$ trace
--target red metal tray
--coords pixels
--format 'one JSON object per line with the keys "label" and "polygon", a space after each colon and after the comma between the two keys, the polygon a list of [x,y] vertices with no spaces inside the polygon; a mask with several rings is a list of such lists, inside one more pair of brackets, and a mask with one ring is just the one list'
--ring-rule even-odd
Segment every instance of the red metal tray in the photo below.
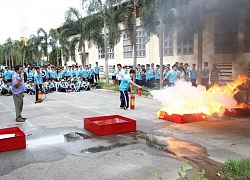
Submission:
{"label": "red metal tray", "polygon": [[201,121],[205,120],[207,119],[206,115],[201,113],[199,114],[191,114],[179,115],[175,114],[169,115],[165,112],[160,112],[160,116],[159,118],[163,120],[171,121],[172,122],[181,124],[186,123]]}
{"label": "red metal tray", "polygon": [[25,133],[18,127],[12,127],[8,128],[0,129],[0,152],[1,152],[18,149],[26,148],[26,140]]}
{"label": "red metal tray", "polygon": [[131,132],[136,131],[136,121],[130,118],[118,115],[112,115],[108,116],[102,116],[96,117],[84,118],[84,128],[100,136],[112,134],[123,133],[127,132]]}
{"label": "red metal tray", "polygon": [[249,115],[250,113],[250,109],[236,108],[229,110],[227,108],[224,114],[226,115],[235,116],[240,116]]}

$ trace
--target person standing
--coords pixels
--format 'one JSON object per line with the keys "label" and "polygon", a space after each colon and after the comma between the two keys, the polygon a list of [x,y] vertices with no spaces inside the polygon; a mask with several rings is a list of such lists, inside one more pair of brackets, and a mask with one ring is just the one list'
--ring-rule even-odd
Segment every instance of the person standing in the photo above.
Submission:
{"label": "person standing", "polygon": [[117,64],[117,69],[116,74],[118,82],[119,86],[121,82],[121,81],[125,74],[124,70],[122,68],[121,64]]}
{"label": "person standing", "polygon": [[197,87],[197,82],[196,84],[197,78],[197,73],[196,66],[195,62],[192,66],[192,71],[191,69],[190,74],[191,78],[190,76],[192,85],[193,86]]}
{"label": "person standing", "polygon": [[[128,89],[130,85],[133,85],[139,88],[140,88],[142,87],[138,85],[132,81],[132,79],[135,75],[135,70],[131,69],[129,72],[129,75],[126,75],[123,77],[119,86],[120,95],[121,105],[120,103],[120,108],[124,108],[125,110],[128,109],[129,105]],[[131,87],[131,92],[133,93],[132,89]]]}
{"label": "person standing", "polygon": [[40,67],[36,67],[36,74],[34,76],[34,81],[35,89],[36,97],[35,95],[36,99],[35,103],[39,102],[38,101],[38,91],[41,90],[42,90],[42,73],[40,71]]}
{"label": "person standing", "polygon": [[94,67],[95,79],[96,82],[100,80],[99,75],[100,67],[98,66],[98,62],[96,62],[96,66]]}
{"label": "person standing", "polygon": [[212,87],[214,84],[218,84],[218,80],[220,75],[220,69],[217,68],[217,64],[213,64],[213,69],[211,71],[210,79]]}
{"label": "person standing", "polygon": [[174,86],[176,81],[177,81],[180,76],[180,72],[177,71],[178,66],[175,64],[172,66],[172,70],[168,72],[168,74],[163,78],[162,83],[163,83],[165,79],[168,79],[169,81],[169,86]]}
{"label": "person standing", "polygon": [[23,68],[22,70],[22,65],[16,65],[15,68],[16,73],[12,76],[12,88],[13,98],[15,106],[16,114],[16,122],[25,122],[26,118],[22,117],[23,102],[24,92],[23,94],[24,86],[24,80],[21,74],[22,74]]}
{"label": "person standing", "polygon": [[202,71],[202,85],[206,87],[206,89],[207,91],[209,87],[208,83],[209,81],[209,77],[210,71],[208,67],[208,62],[204,62],[204,69]]}

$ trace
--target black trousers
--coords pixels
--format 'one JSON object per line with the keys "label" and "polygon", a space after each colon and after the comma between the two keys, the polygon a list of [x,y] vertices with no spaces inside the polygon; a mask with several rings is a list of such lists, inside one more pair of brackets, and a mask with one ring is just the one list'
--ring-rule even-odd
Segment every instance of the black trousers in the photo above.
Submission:
{"label": "black trousers", "polygon": [[97,74],[95,74],[95,81],[97,81],[101,78],[99,78],[99,73]]}
{"label": "black trousers", "polygon": [[127,90],[125,91],[120,91],[121,102],[120,107],[130,108],[129,107],[129,100],[128,91]]}
{"label": "black trousers", "polygon": [[197,86],[196,81],[196,79],[191,79],[192,86],[198,87]]}
{"label": "black trousers", "polygon": [[42,89],[42,84],[37,85],[36,83],[35,88],[35,96],[36,94],[35,98],[36,96],[36,101],[38,101],[38,95],[39,87],[41,91]]}
{"label": "black trousers", "polygon": [[209,83],[209,78],[202,78],[202,85],[206,87],[206,90],[210,89],[209,88],[208,81]]}

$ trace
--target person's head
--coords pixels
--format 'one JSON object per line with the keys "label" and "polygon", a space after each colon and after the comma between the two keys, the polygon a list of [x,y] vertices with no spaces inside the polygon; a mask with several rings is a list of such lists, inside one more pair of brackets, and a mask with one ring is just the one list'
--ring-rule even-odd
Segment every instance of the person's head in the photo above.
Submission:
{"label": "person's head", "polygon": [[194,64],[196,63],[192,64],[193,69],[197,68],[196,67],[196,64]]}
{"label": "person's head", "polygon": [[154,63],[151,63],[151,68],[154,68]]}
{"label": "person's head", "polygon": [[121,70],[122,67],[121,64],[117,64],[117,69],[120,70]]}
{"label": "person's head", "polygon": [[16,65],[15,68],[16,73],[21,74],[23,70],[22,67],[22,65]]}
{"label": "person's head", "polygon": [[216,69],[217,68],[217,64],[215,62],[213,65],[213,69]]}
{"label": "person's head", "polygon": [[175,63],[178,67],[179,63],[179,62],[175,62]]}
{"label": "person's head", "polygon": [[98,66],[98,62],[94,63],[97,65],[95,66]]}
{"label": "person's head", "polygon": [[6,84],[8,86],[10,86],[10,82],[7,81]]}
{"label": "person's head", "polygon": [[160,65],[156,65],[156,68],[159,69],[160,67]]}
{"label": "person's head", "polygon": [[167,64],[167,67],[170,68],[170,64]]}
{"label": "person's head", "polygon": [[85,65],[85,69],[87,70],[88,69],[88,65]]}
{"label": "person's head", "polygon": [[115,65],[113,65],[114,70],[115,69]]}
{"label": "person's head", "polygon": [[6,71],[10,70],[9,69],[9,67],[5,67]]}
{"label": "person's head", "polygon": [[172,67],[172,70],[176,71],[178,67],[175,63]]}
{"label": "person's head", "polygon": [[130,77],[134,77],[135,75],[135,70],[131,69],[129,72]]}
{"label": "person's head", "polygon": [[147,65],[146,68],[148,71],[150,69],[150,65]]}
{"label": "person's head", "polygon": [[51,80],[49,78],[48,82],[51,83]]}
{"label": "person's head", "polygon": [[179,66],[183,67],[183,63],[181,61]]}
{"label": "person's head", "polygon": [[35,68],[37,73],[40,73],[40,67],[37,67]]}
{"label": "person's head", "polygon": [[188,63],[185,63],[184,66],[186,69],[188,67]]}
{"label": "person's head", "polygon": [[91,66],[93,65],[89,64],[89,68],[93,67]]}
{"label": "person's head", "polygon": [[88,79],[86,77],[85,82],[88,82]]}
{"label": "person's head", "polygon": [[207,67],[208,67],[208,62],[204,62],[204,66]]}

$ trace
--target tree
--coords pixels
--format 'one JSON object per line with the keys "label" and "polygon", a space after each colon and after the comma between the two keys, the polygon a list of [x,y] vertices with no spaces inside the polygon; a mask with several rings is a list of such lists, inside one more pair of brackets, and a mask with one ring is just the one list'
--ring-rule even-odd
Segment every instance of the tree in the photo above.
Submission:
{"label": "tree", "polygon": [[[57,57],[56,58],[56,62],[57,63],[52,63],[55,65],[56,64],[57,67],[59,67],[58,51],[59,41],[59,36],[58,32],[54,29],[50,29],[49,33],[51,38],[49,40],[49,44],[52,48],[52,50],[51,55],[53,51],[53,57],[51,56],[50,55],[50,60],[54,62],[55,61],[54,57]],[[52,58],[54,59],[51,59]]]}
{"label": "tree", "polygon": [[40,45],[42,50],[47,58],[47,61],[49,61],[49,57],[48,48],[49,44],[48,41],[50,36],[51,35],[47,33],[43,28],[39,28],[37,32],[38,37],[40,41]]}
{"label": "tree", "polygon": [[160,43],[159,42],[160,56],[160,88],[162,88],[163,64],[163,32],[166,35],[171,32],[173,32],[174,28],[178,21],[178,16],[180,11],[181,13],[184,12],[179,10],[184,10],[185,6],[186,8],[190,0],[143,0],[142,2],[143,6],[140,8],[141,22],[142,26],[145,30],[149,36],[153,34],[155,34],[159,37]]}
{"label": "tree", "polygon": [[42,50],[40,46],[40,38],[38,34],[37,35],[31,34],[33,35],[30,35],[29,39],[27,44],[28,44],[30,52],[31,52],[32,56],[32,57],[30,58],[35,59],[36,63],[37,62],[38,64],[41,57],[42,52],[41,54],[41,52]]}
{"label": "tree", "polygon": [[[104,49],[105,65],[106,84],[107,83],[109,83],[108,68],[108,56],[107,52],[108,46],[108,42],[110,47],[114,47],[115,44],[119,42],[121,34],[119,26],[120,21],[117,21],[117,20],[114,15],[114,7],[112,7],[121,1],[117,0],[108,0],[104,1],[100,0],[82,0],[83,8],[86,3],[88,3],[86,8],[88,14],[90,18],[92,18],[101,17],[91,22],[94,22],[99,25],[101,24],[102,26],[98,28],[99,33],[94,34],[97,38],[93,39],[93,37],[90,37],[90,39],[94,40],[98,46]],[[100,39],[101,35],[101,31],[102,27],[104,32],[102,44],[101,41],[102,39]],[[107,29],[108,31],[108,39],[110,40],[107,40]],[[86,27],[88,27],[87,24]],[[96,26],[95,29],[97,29]]]}

